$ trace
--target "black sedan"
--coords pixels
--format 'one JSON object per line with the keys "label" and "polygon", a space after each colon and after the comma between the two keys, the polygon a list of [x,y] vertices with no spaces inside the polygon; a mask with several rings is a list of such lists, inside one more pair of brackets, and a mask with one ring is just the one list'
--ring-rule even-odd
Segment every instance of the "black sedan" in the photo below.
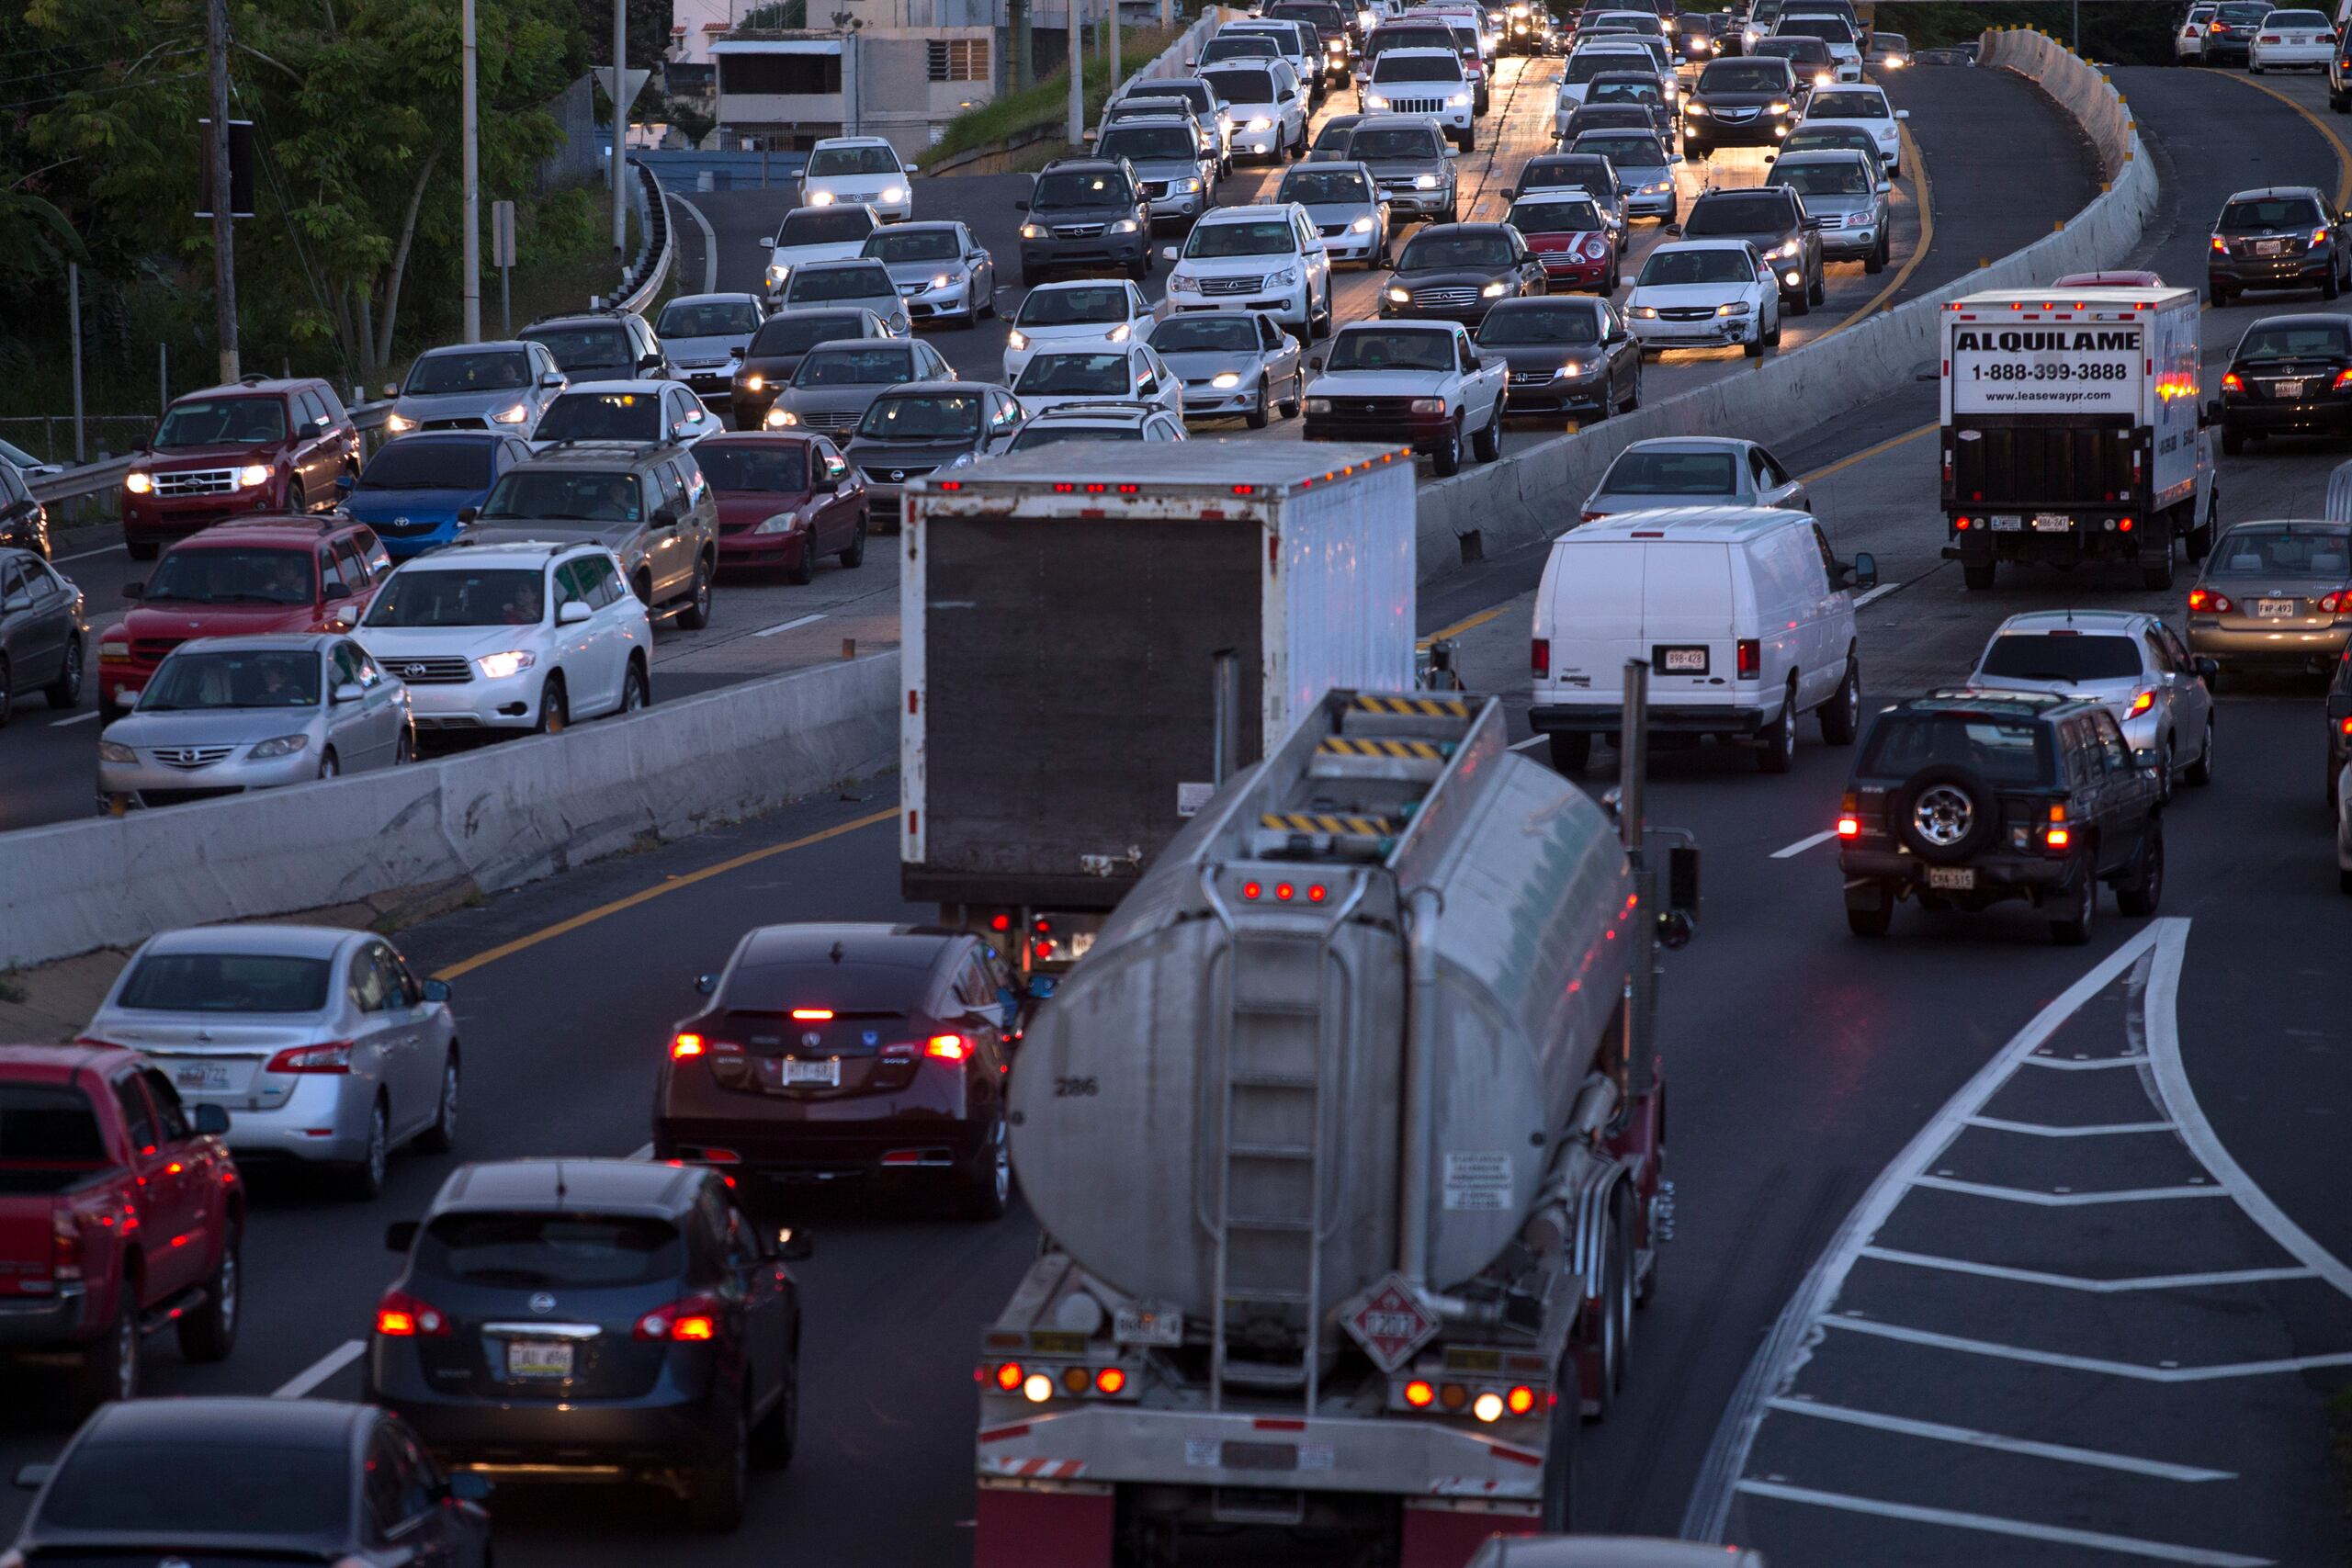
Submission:
{"label": "black sedan", "polygon": [[1704,162],[1716,148],[1730,146],[1773,146],[1785,138],[1796,124],[1801,88],[1792,64],[1784,59],[1753,58],[1713,62],[1705,65],[1682,102],[1684,154],[1689,158]]}
{"label": "black sedan", "polygon": [[2208,262],[2209,297],[2215,306],[2224,305],[2245,289],[2316,288],[2324,299],[2335,299],[2352,279],[2352,255],[2346,255],[2346,220],[2316,187],[2270,187],[2237,193],[2225,203],[2210,238]]}
{"label": "black sedan", "polygon": [[2352,440],[2352,319],[2337,314],[2314,313],[2275,316],[2256,322],[2241,340],[2222,379],[2221,419],[2224,453],[2240,454],[2247,439],[2277,434],[2329,436]]}
{"label": "black sedan", "polygon": [[1548,292],[1543,264],[1521,233],[1508,223],[1453,223],[1423,227],[1407,245],[1381,295],[1379,314],[1387,319],[1446,319],[1476,326],[1498,301]]}
{"label": "black sedan", "polygon": [[1638,344],[1609,300],[1585,296],[1502,300],[1488,312],[1475,336],[1483,354],[1500,354],[1509,367],[1505,412],[1510,416],[1565,415],[1575,420],[1598,420],[1639,407],[1643,362]]}
{"label": "black sedan", "polygon": [[807,1256],[807,1242],[762,1228],[738,1207],[727,1179],[708,1169],[639,1160],[559,1159],[466,1165],[447,1179],[424,1220],[388,1226],[387,1247],[406,1256],[405,1267],[379,1303],[366,1364],[367,1398],[401,1414],[450,1468],[493,1477],[651,1482],[677,1493],[695,1529],[725,1532],[741,1523],[752,1463],[780,1469],[793,1456],[798,1402],[799,1307],[786,1258]]}
{"label": "black sedan", "polygon": [[759,431],[781,390],[789,384],[806,353],[820,342],[891,336],[888,326],[872,311],[861,308],[831,310],[797,309],[768,318],[748,345],[745,356],[735,367],[730,387],[730,402],[736,430]]}
{"label": "black sedan", "polygon": [[435,1568],[488,1568],[490,1521],[480,1503],[490,1488],[480,1477],[448,1477],[401,1419],[373,1406],[320,1400],[218,1397],[124,1402],[104,1405],[85,1423],[54,1464],[26,1467],[17,1483],[40,1488],[12,1552],[0,1555],[8,1563],[335,1563],[354,1568],[432,1564]]}
{"label": "black sedan", "polygon": [[87,628],[82,592],[33,551],[0,546],[0,728],[7,725],[16,697],[38,691],[52,708],[72,708],[78,703],[82,688]]}

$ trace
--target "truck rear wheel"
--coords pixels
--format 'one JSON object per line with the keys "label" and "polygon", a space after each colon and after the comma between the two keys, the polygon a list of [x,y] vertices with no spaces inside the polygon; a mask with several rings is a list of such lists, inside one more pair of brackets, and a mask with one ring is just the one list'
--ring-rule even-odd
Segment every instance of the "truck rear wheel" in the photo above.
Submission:
{"label": "truck rear wheel", "polygon": [[75,1379],[75,1404],[85,1413],[113,1401],[135,1398],[139,1391],[141,1343],[136,1296],[139,1277],[126,1270],[119,1286],[119,1302],[116,1321],[85,1348]]}
{"label": "truck rear wheel", "polygon": [[1969,591],[1989,591],[1995,583],[1996,566],[1994,562],[1987,561],[1981,563],[1962,562],[1963,587]]}
{"label": "truck rear wheel", "polygon": [[1564,776],[1577,777],[1583,774],[1589,763],[1593,738],[1588,733],[1569,733],[1555,732],[1548,736],[1550,760],[1554,770]]}

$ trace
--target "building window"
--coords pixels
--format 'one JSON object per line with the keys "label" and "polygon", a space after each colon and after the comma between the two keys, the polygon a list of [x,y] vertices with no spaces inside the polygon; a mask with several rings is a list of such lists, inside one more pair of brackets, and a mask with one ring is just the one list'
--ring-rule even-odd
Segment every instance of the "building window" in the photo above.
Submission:
{"label": "building window", "polygon": [[786,53],[728,53],[718,57],[719,90],[725,94],[800,96],[838,94],[841,90],[841,60],[837,54]]}
{"label": "building window", "polygon": [[967,81],[984,81],[988,79],[989,40],[981,39],[930,40],[928,44],[928,79],[933,82]]}

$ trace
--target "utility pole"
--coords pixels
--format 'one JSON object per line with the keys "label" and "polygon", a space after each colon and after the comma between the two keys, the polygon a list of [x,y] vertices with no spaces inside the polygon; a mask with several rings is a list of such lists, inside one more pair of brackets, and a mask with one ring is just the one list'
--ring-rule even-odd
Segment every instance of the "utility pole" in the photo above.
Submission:
{"label": "utility pole", "polygon": [[1031,30],[1030,0],[1007,0],[1008,20],[1008,48],[1002,91],[1023,92],[1034,85],[1034,58]]}
{"label": "utility pole", "polygon": [[232,186],[227,0],[208,0],[207,32],[211,110],[209,129],[212,174],[209,196],[214,249],[216,321],[220,383],[232,385],[241,376],[234,275],[233,207]]}
{"label": "utility pole", "polygon": [[1081,17],[1082,0],[1066,0],[1068,7],[1068,29],[1069,83],[1067,141],[1073,149],[1082,146],[1084,138],[1083,80],[1084,31]]}
{"label": "utility pole", "polygon": [[1114,93],[1123,77],[1123,61],[1121,42],[1121,20],[1119,13],[1119,0],[1106,0],[1108,25],[1108,46],[1106,53],[1106,83]]}
{"label": "utility pole", "polygon": [[626,251],[625,154],[624,144],[627,107],[622,99],[625,87],[627,42],[627,0],[614,0],[612,104],[614,118],[611,155],[612,247],[616,267],[626,267],[628,260]]}
{"label": "utility pole", "polygon": [[69,308],[71,319],[72,383],[75,463],[85,462],[82,330],[82,316],[77,263],[68,260]]}
{"label": "utility pole", "polygon": [[462,340],[469,344],[481,342],[480,229],[477,101],[478,90],[478,57],[475,0],[461,0],[461,115],[463,209],[462,260]]}

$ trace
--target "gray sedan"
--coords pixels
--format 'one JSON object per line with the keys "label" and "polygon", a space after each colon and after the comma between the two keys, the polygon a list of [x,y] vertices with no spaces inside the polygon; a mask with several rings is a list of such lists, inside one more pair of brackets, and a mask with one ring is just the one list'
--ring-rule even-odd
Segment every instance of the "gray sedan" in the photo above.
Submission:
{"label": "gray sedan", "polygon": [[1634,442],[1621,452],[1584,505],[1581,521],[1589,523],[1612,514],[1691,505],[1776,507],[1810,511],[1808,493],[1761,445],[1737,437],[1657,437]]}
{"label": "gray sedan", "polygon": [[384,423],[387,434],[395,435],[420,429],[492,429],[530,437],[546,406],[566,388],[568,378],[544,344],[517,340],[430,349],[413,363],[405,384],[385,388],[386,395],[396,400]]}
{"label": "gray sedan", "polygon": [[710,407],[724,409],[730,401],[734,370],[767,313],[760,297],[747,292],[680,295],[663,307],[655,328],[677,377]]}
{"label": "gray sedan", "polygon": [[1284,175],[1274,200],[1302,204],[1321,237],[1333,265],[1359,261],[1369,270],[1383,270],[1390,265],[1390,208],[1379,192],[1376,179],[1369,164],[1351,161],[1330,161],[1295,167]]}
{"label": "gray sedan", "polygon": [[98,744],[97,797],[104,814],[288,785],[406,763],[415,753],[409,693],[350,638],[334,633],[195,638],[169,653],[130,714],[104,729]]}
{"label": "gray sedan", "polygon": [[1183,415],[1188,419],[1242,416],[1251,428],[1264,428],[1276,411],[1285,419],[1297,415],[1303,392],[1303,355],[1300,344],[1265,311],[1196,313],[1168,318],[1152,324],[1146,339],[1183,383]]}
{"label": "gray sedan", "polygon": [[880,261],[862,256],[856,258],[807,263],[792,270],[779,302],[779,314],[814,306],[833,309],[859,307],[871,310],[886,322],[895,336],[911,333],[911,315],[888,266]]}
{"label": "gray sedan", "polygon": [[992,257],[961,220],[904,222],[876,232],[867,239],[862,254],[885,265],[911,321],[944,320],[967,324],[996,314],[997,271]]}
{"label": "gray sedan", "polygon": [[1868,274],[1882,273],[1889,259],[1891,227],[1886,197],[1865,156],[1857,151],[1822,149],[1784,154],[1768,171],[1763,183],[1794,189],[1818,230],[1825,261],[1860,261]]}
{"label": "gray sedan", "polygon": [[807,354],[765,418],[767,429],[809,429],[843,439],[855,427],[875,398],[888,387],[922,380],[953,380],[957,374],[927,342],[895,339],[871,340],[854,339],[819,344]]}

